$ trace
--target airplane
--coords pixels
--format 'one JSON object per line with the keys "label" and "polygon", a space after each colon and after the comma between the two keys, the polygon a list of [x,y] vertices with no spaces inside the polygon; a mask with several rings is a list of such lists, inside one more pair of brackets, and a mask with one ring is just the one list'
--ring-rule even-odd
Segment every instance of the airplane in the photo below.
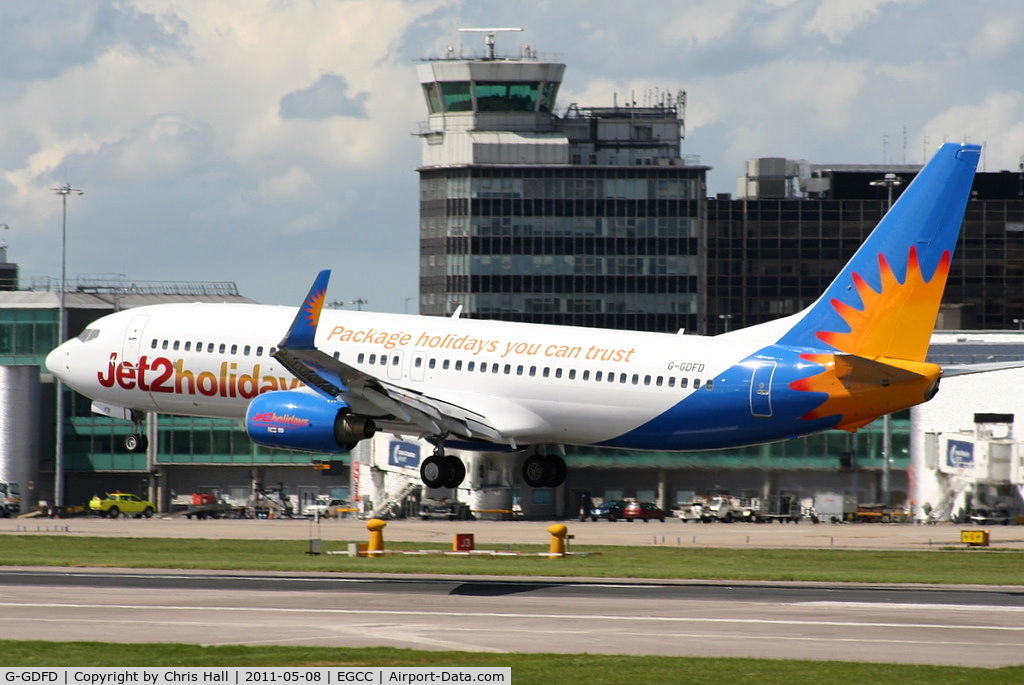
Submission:
{"label": "airplane", "polygon": [[260,445],[319,453],[343,453],[380,431],[398,436],[426,438],[435,449],[420,465],[420,477],[427,487],[458,487],[466,476],[463,461],[445,452],[446,446],[495,452],[530,450],[521,472],[530,487],[555,487],[565,481],[564,445],[667,451],[707,450],[787,440],[833,429],[854,431],[877,418],[925,402],[937,393],[942,376],[1006,368],[1016,363],[941,367],[925,360],[981,150],[979,145],[946,143],[917,175],[823,294],[805,310],[788,317],[715,336],[625,331],[464,319],[460,308],[450,318],[325,309],[329,270],[320,272],[299,309],[255,304],[179,303],[139,307],[104,316],[48,354],[45,365],[57,378],[92,400],[94,412],[131,420],[136,429],[125,441],[131,452],[147,448],[140,424],[147,412],[242,419],[249,437]]}

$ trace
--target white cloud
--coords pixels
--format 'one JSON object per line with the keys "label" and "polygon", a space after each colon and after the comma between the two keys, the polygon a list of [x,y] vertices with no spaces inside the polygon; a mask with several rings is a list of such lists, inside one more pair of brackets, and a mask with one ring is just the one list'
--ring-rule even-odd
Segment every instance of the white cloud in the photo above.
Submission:
{"label": "white cloud", "polygon": [[709,192],[731,191],[746,158],[767,154],[825,162],[880,161],[883,135],[896,150],[906,126],[910,161],[947,136],[985,142],[988,169],[1015,168],[1024,149],[1024,91],[1018,71],[1024,60],[1024,6],[995,1],[921,0],[745,0],[647,4],[643,10],[608,0],[482,3],[469,0],[283,1],[168,3],[164,0],[83,0],[70,9],[47,3],[6,3],[0,12],[0,223],[11,224],[9,258],[20,263],[25,279],[57,273],[53,249],[61,208],[50,188],[67,181],[87,190],[71,202],[69,273],[127,272],[132,278],[236,280],[244,293],[264,301],[289,303],[303,296],[311,273],[322,267],[336,268],[334,288],[371,300],[371,307],[401,311],[417,288],[419,140],[411,135],[427,117],[413,61],[461,44],[468,55],[482,52],[483,37],[459,35],[458,26],[523,26],[525,32],[498,36],[498,51],[516,52],[523,43],[568,65],[559,105],[601,106],[665,92],[688,91],[687,136],[682,148],[711,166]]}

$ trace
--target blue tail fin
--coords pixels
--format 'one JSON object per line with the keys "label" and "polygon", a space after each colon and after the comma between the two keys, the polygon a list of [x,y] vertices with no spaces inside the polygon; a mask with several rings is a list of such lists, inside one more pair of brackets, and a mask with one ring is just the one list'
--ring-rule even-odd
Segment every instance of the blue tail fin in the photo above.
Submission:
{"label": "blue tail fin", "polygon": [[949,143],[943,145],[891,208],[822,296],[809,308],[795,317],[798,321],[779,340],[780,344],[821,349],[824,345],[837,351],[871,358],[884,357],[919,361],[924,360],[936,318],[980,155],[981,146]]}
{"label": "blue tail fin", "polygon": [[328,283],[331,274],[330,270],[323,270],[318,274],[305,299],[299,309],[289,330],[279,346],[285,348],[294,350],[315,348],[314,340],[322,309],[325,302]]}

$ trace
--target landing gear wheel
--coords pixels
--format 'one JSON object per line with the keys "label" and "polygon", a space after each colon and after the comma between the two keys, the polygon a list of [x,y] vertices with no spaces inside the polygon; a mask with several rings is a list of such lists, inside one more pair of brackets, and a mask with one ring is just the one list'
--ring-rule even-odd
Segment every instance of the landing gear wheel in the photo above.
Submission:
{"label": "landing gear wheel", "polygon": [[447,470],[444,466],[444,457],[435,454],[423,461],[420,467],[420,477],[426,487],[431,488],[443,487],[446,481]]}
{"label": "landing gear wheel", "polygon": [[124,438],[124,444],[127,450],[132,453],[142,452],[146,450],[148,446],[148,440],[146,436],[138,433],[131,433]]}
{"label": "landing gear wheel", "polygon": [[565,461],[559,456],[550,455],[546,459],[549,470],[549,474],[548,487],[557,487],[562,485],[565,481],[567,474],[567,467]]}
{"label": "landing gear wheel", "polygon": [[558,487],[564,483],[567,473],[567,467],[563,459],[558,456],[552,456],[532,455],[523,462],[522,473],[524,482],[531,487],[537,488],[546,487]]}
{"label": "landing gear wheel", "polygon": [[529,486],[535,488],[546,487],[549,479],[549,470],[546,466],[546,462],[545,458],[538,455],[532,455],[525,460],[522,467],[522,474],[524,482]]}
{"label": "landing gear wheel", "polygon": [[451,488],[458,488],[466,477],[466,469],[464,464],[460,458],[450,455],[443,458],[443,465],[447,475],[444,481],[444,487]]}

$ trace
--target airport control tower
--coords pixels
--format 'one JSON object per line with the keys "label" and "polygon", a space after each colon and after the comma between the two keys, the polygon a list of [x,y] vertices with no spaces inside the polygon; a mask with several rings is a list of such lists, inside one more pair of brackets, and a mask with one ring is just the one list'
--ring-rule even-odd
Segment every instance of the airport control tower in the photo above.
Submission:
{"label": "airport control tower", "polygon": [[569,106],[561,116],[556,111],[556,100],[566,65],[541,59],[529,45],[509,56],[495,52],[495,35],[519,29],[471,29],[485,34],[484,55],[467,58],[451,47],[442,58],[422,61],[417,68],[429,117],[421,126],[420,207],[421,250],[420,312],[445,316],[461,305],[465,314],[481,318],[672,332],[696,328],[700,317],[701,250],[706,167],[688,163],[680,154],[685,94],[646,93],[645,102],[603,107]]}

